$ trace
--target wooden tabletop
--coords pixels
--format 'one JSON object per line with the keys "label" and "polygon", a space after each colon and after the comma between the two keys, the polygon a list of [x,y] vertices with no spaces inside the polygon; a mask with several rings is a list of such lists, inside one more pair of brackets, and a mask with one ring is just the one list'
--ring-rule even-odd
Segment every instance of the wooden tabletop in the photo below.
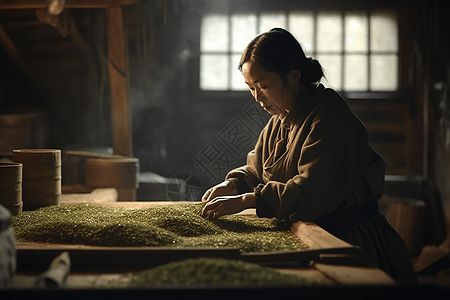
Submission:
{"label": "wooden tabletop", "polygon": [[[294,224],[290,230],[311,248],[305,258],[314,258],[308,267],[275,267],[282,272],[295,274],[308,278],[325,285],[391,285],[396,284],[388,275],[379,269],[358,265],[352,266],[360,250],[330,234],[313,222],[299,222]],[[215,249],[156,249],[149,247],[105,247],[82,245],[60,245],[20,242],[17,242],[17,249],[18,259],[32,262],[37,259],[50,262],[52,257],[63,251],[69,251],[73,261],[85,264],[83,261],[92,259],[94,265],[99,259],[99,254],[104,260],[112,262],[120,260],[133,261],[156,259],[166,259],[180,255],[194,256],[204,252],[205,255],[214,255]],[[164,205],[172,205],[194,203],[186,201],[149,201],[117,202],[117,191],[113,189],[82,189],[75,187],[76,193],[66,193],[62,195],[61,203],[71,205],[83,203],[130,209],[136,209]],[[96,272],[92,270],[88,272],[78,271],[71,272],[67,282],[67,287],[80,288],[118,287],[126,286],[131,278],[131,273],[124,268],[118,267],[116,271]],[[219,256],[242,259],[249,261],[257,261],[298,258],[298,253],[290,253],[256,254],[252,255],[240,254],[238,249],[221,249]],[[25,287],[34,276],[20,271],[15,280],[15,285]],[[240,215],[256,217],[255,208],[242,211]],[[349,265],[345,264],[349,257],[353,259]]]}

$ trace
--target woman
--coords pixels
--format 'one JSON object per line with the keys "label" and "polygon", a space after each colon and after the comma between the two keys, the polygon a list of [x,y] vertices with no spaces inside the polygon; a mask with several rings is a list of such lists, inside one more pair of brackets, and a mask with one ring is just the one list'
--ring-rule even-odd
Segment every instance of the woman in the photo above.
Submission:
{"label": "woman", "polygon": [[351,244],[360,246],[371,263],[380,268],[402,283],[415,283],[417,280],[404,242],[379,211],[377,203],[383,192],[385,163],[381,156],[369,145],[367,130],[345,102],[334,90],[326,88],[319,82],[323,76],[322,68],[318,61],[306,57],[298,41],[287,30],[276,28],[256,37],[247,47],[242,55],[239,67],[254,98],[272,117],[261,133],[254,149],[248,154],[247,165],[230,171],[223,182],[207,190],[202,199],[206,204],[202,212],[203,217],[213,219],[254,207],[259,217],[277,218],[291,222],[302,220],[313,221],[334,235]]}

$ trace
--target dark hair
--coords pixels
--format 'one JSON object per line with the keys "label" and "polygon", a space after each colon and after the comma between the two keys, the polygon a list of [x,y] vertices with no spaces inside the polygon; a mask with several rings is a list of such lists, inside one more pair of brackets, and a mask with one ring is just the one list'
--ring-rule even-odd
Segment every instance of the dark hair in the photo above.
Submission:
{"label": "dark hair", "polygon": [[306,56],[300,44],[291,33],[284,29],[280,28],[274,28],[269,31],[259,35],[248,44],[241,57],[238,68],[241,72],[243,64],[247,62],[257,63],[266,71],[278,73],[284,82],[286,82],[288,73],[292,70],[300,70],[302,75],[300,81],[306,83],[316,83],[324,76],[322,67],[318,61],[310,57]]}

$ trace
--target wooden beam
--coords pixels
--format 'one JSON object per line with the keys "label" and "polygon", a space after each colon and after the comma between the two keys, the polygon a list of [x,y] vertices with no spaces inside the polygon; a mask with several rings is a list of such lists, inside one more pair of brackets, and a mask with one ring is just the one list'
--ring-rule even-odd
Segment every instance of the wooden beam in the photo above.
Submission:
{"label": "wooden beam", "polygon": [[[66,0],[65,8],[105,8],[130,4],[137,3],[137,0]],[[39,9],[48,7],[48,0],[0,0],[0,9]]]}
{"label": "wooden beam", "polygon": [[[133,157],[132,150],[131,125],[130,116],[130,111],[128,99],[128,78],[127,71],[128,67],[126,49],[126,41],[124,29],[123,15],[122,6],[116,7],[108,8],[107,13],[107,30],[108,52],[108,62],[110,82],[111,100],[111,107],[113,134],[113,144],[114,154]],[[136,188],[128,189],[118,189],[118,201],[136,201]]]}
{"label": "wooden beam", "polygon": [[131,123],[129,119],[130,113],[128,99],[127,61],[126,54],[126,45],[124,29],[122,7],[108,8],[107,15],[107,29],[108,51],[108,62],[110,79],[111,99],[111,107],[113,126],[113,142],[114,154],[128,156],[132,156],[131,129]]}

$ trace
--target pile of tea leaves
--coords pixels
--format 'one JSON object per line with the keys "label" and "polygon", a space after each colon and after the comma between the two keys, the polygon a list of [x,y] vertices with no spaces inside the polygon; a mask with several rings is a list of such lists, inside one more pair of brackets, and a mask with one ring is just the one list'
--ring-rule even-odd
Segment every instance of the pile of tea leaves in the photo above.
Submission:
{"label": "pile of tea leaves", "polygon": [[154,286],[160,287],[167,286],[190,286],[199,287],[206,286],[247,287],[252,286],[256,287],[261,286],[297,286],[312,285],[316,283],[306,278],[291,274],[284,274],[271,268],[252,263],[236,260],[229,260],[221,258],[195,258],[173,262],[150,269],[134,274],[131,282],[131,286],[139,287]]}
{"label": "pile of tea leaves", "polygon": [[203,203],[167,205],[135,209],[115,208],[89,204],[65,205],[64,204],[44,207],[34,211],[25,211],[18,215],[11,218],[11,225],[18,241],[29,242],[39,242],[61,244],[79,244],[103,246],[136,246],[189,247],[210,248],[231,247],[238,248],[243,252],[290,251],[306,249],[307,247],[286,228],[271,220],[265,220],[236,215],[224,216],[212,221],[204,218],[200,213],[204,205]]}

